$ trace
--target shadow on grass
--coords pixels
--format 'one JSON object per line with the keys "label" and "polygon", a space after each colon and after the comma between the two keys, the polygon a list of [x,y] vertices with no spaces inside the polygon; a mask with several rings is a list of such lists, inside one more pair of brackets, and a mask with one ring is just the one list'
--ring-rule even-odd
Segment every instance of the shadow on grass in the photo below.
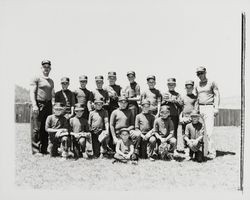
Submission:
{"label": "shadow on grass", "polygon": [[219,157],[227,155],[236,155],[236,153],[235,152],[225,151],[221,151],[217,150],[216,153],[216,157]]}

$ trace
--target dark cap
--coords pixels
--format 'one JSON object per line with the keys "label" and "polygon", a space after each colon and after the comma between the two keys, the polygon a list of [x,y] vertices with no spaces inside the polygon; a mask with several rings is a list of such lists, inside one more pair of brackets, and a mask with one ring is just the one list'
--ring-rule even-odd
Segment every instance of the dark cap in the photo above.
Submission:
{"label": "dark cap", "polygon": [[79,81],[87,81],[88,79],[89,78],[85,75],[82,75],[79,77]]}
{"label": "dark cap", "polygon": [[189,80],[185,82],[185,87],[186,85],[190,85],[194,86],[194,81],[190,80]]}
{"label": "dark cap", "polygon": [[61,77],[61,83],[65,82],[69,82],[71,80],[67,77],[63,77],[62,79]]}
{"label": "dark cap", "polygon": [[102,75],[98,75],[100,76],[95,76],[95,80],[98,81],[102,81],[104,79]]}
{"label": "dark cap", "polygon": [[120,133],[125,132],[129,133],[129,130],[126,128],[122,128],[123,129],[120,129],[119,133],[122,134]]}
{"label": "dark cap", "polygon": [[94,102],[95,103],[104,103],[104,99],[102,98],[97,98],[99,99],[95,99]]}
{"label": "dark cap", "polygon": [[135,76],[136,75],[134,71],[128,71],[127,73],[127,77],[128,75],[132,75]]}
{"label": "dark cap", "polygon": [[206,72],[206,68],[202,66],[201,66],[197,68],[196,71],[197,72]]}
{"label": "dark cap", "polygon": [[147,81],[151,79],[156,80],[155,76],[154,75],[150,75],[148,76],[147,77]]}
{"label": "dark cap", "polygon": [[41,63],[41,65],[47,64],[51,65],[51,61],[47,60],[43,60]]}
{"label": "dark cap", "polygon": [[200,116],[200,112],[196,110],[193,110],[190,115],[191,117],[194,116],[192,117],[199,116]]}
{"label": "dark cap", "polygon": [[116,77],[116,72],[112,71],[110,72],[108,72],[108,77]]}
{"label": "dark cap", "polygon": [[80,103],[76,103],[78,104],[75,104],[74,110],[76,111],[83,110],[81,111],[85,110],[84,107],[84,105]]}
{"label": "dark cap", "polygon": [[142,106],[146,104],[150,105],[150,101],[146,99],[142,100],[141,106],[142,104]]}
{"label": "dark cap", "polygon": [[58,109],[64,109],[64,104],[63,104],[60,102],[55,102],[54,106],[53,107],[53,108]]}
{"label": "dark cap", "polygon": [[171,83],[169,84],[173,83],[176,83],[176,79],[174,78],[169,78],[168,80],[167,78],[167,83]]}
{"label": "dark cap", "polygon": [[118,99],[119,103],[121,101],[128,101],[127,97],[125,96],[120,96]]}

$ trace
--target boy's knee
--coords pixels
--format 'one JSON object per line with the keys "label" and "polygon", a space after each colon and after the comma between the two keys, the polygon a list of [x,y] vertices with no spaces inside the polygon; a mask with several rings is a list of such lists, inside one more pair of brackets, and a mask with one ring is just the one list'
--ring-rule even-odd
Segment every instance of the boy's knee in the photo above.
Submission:
{"label": "boy's knee", "polygon": [[156,138],[152,136],[152,137],[149,138],[149,142],[151,145],[155,145],[156,143]]}
{"label": "boy's knee", "polygon": [[85,145],[86,141],[86,139],[82,137],[79,139],[79,144],[81,145]]}
{"label": "boy's knee", "polygon": [[177,143],[177,142],[176,138],[172,137],[169,141],[170,144],[172,145],[176,145]]}

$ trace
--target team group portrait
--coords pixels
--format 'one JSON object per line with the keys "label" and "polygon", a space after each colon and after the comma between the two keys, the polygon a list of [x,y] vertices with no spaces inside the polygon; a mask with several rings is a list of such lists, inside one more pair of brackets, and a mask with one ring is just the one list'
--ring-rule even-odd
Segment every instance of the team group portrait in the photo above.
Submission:
{"label": "team group portrait", "polygon": [[[13,122],[9,130],[14,127],[13,139],[3,137],[3,154],[10,160],[9,154],[14,155],[14,186],[24,192],[26,188],[36,192],[47,190],[61,192],[75,190],[80,192],[105,191],[176,191],[180,189],[195,191],[212,190],[239,192],[239,187],[242,176],[242,90],[240,49],[241,45],[241,14],[243,7],[240,3],[225,4],[209,1],[205,4],[172,1],[123,1],[77,1],[72,2],[55,0],[52,2],[36,0],[40,3],[22,0],[26,3],[6,1],[6,6],[0,8],[0,27],[4,27],[0,34],[0,52],[3,58],[4,71],[10,72],[11,76],[6,75],[2,85],[7,89],[10,79],[14,81],[14,104],[12,94],[10,102],[14,112],[3,112],[6,120]],[[110,192],[100,198],[120,198]],[[2,161],[10,171],[12,165]],[[7,139],[13,142],[14,147],[9,147]],[[14,153],[9,153],[8,146]]]}
{"label": "team group portrait", "polygon": [[[152,161],[160,159],[174,161],[180,152],[185,154],[185,159],[201,162],[206,158],[211,159],[216,158],[216,151],[214,147],[212,138],[214,123],[214,118],[218,113],[220,97],[219,90],[216,83],[206,78],[206,68],[202,66],[196,68],[196,74],[201,81],[195,85],[193,80],[186,80],[185,84],[186,94],[182,96],[175,90],[176,84],[176,78],[168,78],[166,92],[160,92],[156,87],[156,75],[149,75],[144,79],[148,86],[147,90],[141,91],[139,85],[136,81],[136,71],[127,71],[128,86],[121,86],[116,84],[117,79],[115,71],[108,72],[107,77],[103,75],[95,76],[96,89],[92,91],[87,89],[88,79],[86,75],[79,75],[79,87],[74,91],[69,90],[70,79],[66,77],[60,78],[61,90],[55,92],[53,80],[48,76],[52,68],[51,60],[43,60],[41,64],[41,75],[34,78],[31,83],[30,96],[32,104],[31,138],[33,155],[44,155],[48,154],[52,157],[59,156],[65,159],[75,158],[73,159],[114,158],[113,163],[120,162],[137,164],[139,159],[148,159]],[[177,137],[177,130],[180,123],[182,127],[182,137]],[[177,140],[181,140],[184,144],[182,149],[177,149]],[[104,86],[104,77],[108,80],[108,85]]]}

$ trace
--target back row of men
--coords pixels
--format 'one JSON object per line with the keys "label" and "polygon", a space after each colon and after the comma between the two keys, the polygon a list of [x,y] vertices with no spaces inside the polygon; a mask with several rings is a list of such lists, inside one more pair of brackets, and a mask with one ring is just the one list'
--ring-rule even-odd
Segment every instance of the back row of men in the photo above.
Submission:
{"label": "back row of men", "polygon": [[[109,126],[107,135],[112,135],[111,139],[112,143],[116,144],[118,140],[117,135],[122,129],[126,128],[132,132],[132,137],[137,133],[133,132],[136,119],[144,104],[149,105],[148,110],[155,118],[160,117],[160,111],[162,106],[166,105],[170,115],[171,120],[173,124],[173,138],[177,139],[177,131],[179,122],[183,123],[183,134],[185,131],[185,125],[190,122],[190,115],[193,110],[199,111],[203,116],[206,129],[205,133],[207,137],[208,149],[206,156],[212,158],[216,157],[211,136],[213,131],[214,121],[214,116],[218,115],[219,97],[219,93],[217,85],[212,81],[208,81],[205,67],[198,67],[196,73],[200,81],[194,88],[194,82],[191,80],[185,82],[186,95],[181,97],[179,93],[175,91],[176,83],[176,78],[169,78],[167,81],[168,88],[166,92],[161,94],[155,87],[156,83],[156,78],[153,74],[146,78],[148,86],[147,90],[141,93],[139,84],[135,81],[136,75],[134,71],[127,72],[127,76],[130,84],[123,89],[116,83],[116,72],[108,72],[109,85],[103,88],[104,80],[103,76],[96,76],[95,79],[97,88],[93,91],[89,91],[86,87],[88,81],[88,77],[83,75],[79,77],[80,84],[80,88],[72,92],[68,89],[70,81],[66,76],[61,79],[62,90],[55,93],[53,80],[48,77],[51,69],[51,62],[45,59],[42,63],[42,75],[37,77],[32,80],[30,93],[32,104],[32,152],[46,154],[48,143],[48,134],[46,130],[45,123],[48,116],[52,114],[52,106],[55,102],[59,102],[65,106],[64,115],[68,120],[74,117],[75,113],[75,103],[81,105],[84,110],[83,114],[83,118],[90,121],[90,112],[96,109],[97,103],[101,104],[102,109],[107,111],[110,126]],[[121,103],[124,102],[129,112],[121,112]],[[124,117],[128,118],[132,121],[124,124]],[[151,127],[147,127],[143,134],[149,131]],[[142,127],[146,125],[142,121],[140,122]],[[141,143],[134,146],[140,146]]]}

